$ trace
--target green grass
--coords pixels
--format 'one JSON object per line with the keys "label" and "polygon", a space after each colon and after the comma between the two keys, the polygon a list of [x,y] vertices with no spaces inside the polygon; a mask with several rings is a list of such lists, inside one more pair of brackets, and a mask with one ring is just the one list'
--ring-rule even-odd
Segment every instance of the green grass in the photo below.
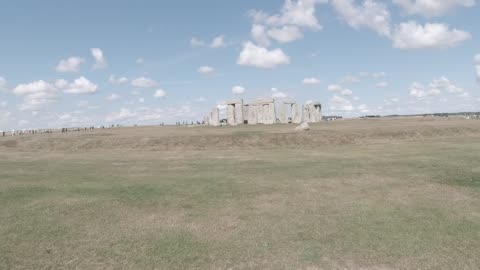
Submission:
{"label": "green grass", "polygon": [[[414,141],[391,144],[325,146],[294,150],[290,148],[192,151],[185,152],[165,151],[127,151],[63,153],[36,153],[20,152],[0,153],[0,269],[405,269],[479,269],[480,263],[480,137],[470,137],[464,140]],[[237,136],[251,136],[248,132]]]}

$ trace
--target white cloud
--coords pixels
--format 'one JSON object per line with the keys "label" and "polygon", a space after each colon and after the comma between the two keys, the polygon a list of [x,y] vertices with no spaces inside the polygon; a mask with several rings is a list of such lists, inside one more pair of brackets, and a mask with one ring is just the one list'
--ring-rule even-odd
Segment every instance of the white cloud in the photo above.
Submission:
{"label": "white cloud", "polygon": [[56,88],[61,89],[63,89],[67,87],[68,85],[68,81],[64,79],[57,79],[54,84]]}
{"label": "white cloud", "polygon": [[165,108],[155,108],[155,109],[144,107],[133,109],[122,108],[119,112],[113,112],[106,116],[105,121],[109,123],[132,124],[149,124],[147,123],[155,124],[159,122],[175,120],[180,118],[185,119],[192,118],[196,116],[192,109],[189,105],[182,105],[180,106],[171,107]]}
{"label": "white cloud", "polygon": [[286,93],[282,92],[275,88],[271,88],[272,98],[286,98],[288,95]]}
{"label": "white cloud", "polygon": [[340,85],[334,84],[332,84],[327,87],[328,91],[332,92],[336,92],[344,96],[351,96],[353,93],[354,92],[349,89],[347,89],[343,87]]}
{"label": "white cloud", "polygon": [[349,89],[345,89],[341,91],[341,95],[346,96],[350,96],[354,93]]}
{"label": "white cloud", "polygon": [[465,91],[463,88],[451,81],[445,77],[441,77],[437,79],[434,79],[429,85],[429,89],[434,89],[452,94],[456,94],[461,95],[465,93]]}
{"label": "white cloud", "polygon": [[335,84],[330,84],[332,85],[328,85],[328,88],[327,86],[328,91],[335,92],[341,92],[344,88],[342,86]]}
{"label": "white cloud", "polygon": [[477,54],[474,58],[475,65],[476,71],[476,76],[478,81],[480,81],[480,54]]}
{"label": "white cloud", "polygon": [[213,49],[221,48],[226,46],[224,38],[224,36],[222,35],[215,37],[208,45],[205,41],[195,38],[191,38],[190,43],[192,47],[209,47]]}
{"label": "white cloud", "polygon": [[63,91],[68,94],[92,94],[96,93],[98,86],[82,76],[74,81],[74,82],[69,84]]}
{"label": "white cloud", "polygon": [[19,106],[19,111],[38,111],[43,109],[49,105],[59,100],[58,90],[55,87],[55,86],[47,82],[41,80],[26,84],[20,84],[14,89],[13,93],[19,96],[23,96],[23,102]]}
{"label": "white cloud", "polygon": [[409,92],[410,96],[417,97],[415,98],[422,99],[433,96],[437,96],[441,94],[441,91],[438,89],[430,89],[426,87],[422,84],[417,82],[414,82],[410,87]]}
{"label": "white cloud", "polygon": [[132,86],[140,88],[148,88],[152,87],[156,85],[156,82],[153,80],[149,78],[143,77],[138,77],[140,78],[133,79],[131,82]]}
{"label": "white cloud", "polygon": [[356,83],[361,81],[356,77],[351,75],[347,75],[349,76],[346,76],[341,79],[341,83]]}
{"label": "white cloud", "polygon": [[375,72],[377,73],[373,73],[370,75],[374,78],[379,78],[386,77],[387,73],[386,75],[386,72]]}
{"label": "white cloud", "polygon": [[378,88],[384,88],[388,87],[388,83],[386,82],[379,82],[374,85]]}
{"label": "white cloud", "polygon": [[238,95],[244,94],[245,92],[245,88],[241,86],[234,86],[232,89],[232,93]]}
{"label": "white cloud", "polygon": [[274,68],[280,65],[285,65],[290,63],[289,57],[280,49],[269,50],[263,47],[256,46],[251,42],[246,42],[243,47],[243,49],[238,58],[237,63],[239,65],[254,66],[252,67],[271,69],[269,68]]}
{"label": "white cloud", "polygon": [[363,114],[371,112],[370,111],[370,110],[366,104],[362,104],[358,106],[357,105],[357,110],[361,113]]}
{"label": "white cloud", "polygon": [[124,77],[117,77],[114,75],[110,75],[109,77],[109,81],[113,84],[125,84],[129,82],[128,78]]}
{"label": "white cloud", "polygon": [[305,78],[302,82],[303,84],[308,85],[317,85],[321,83],[321,80],[317,78],[311,77],[309,78]]}
{"label": "white cloud", "polygon": [[392,38],[393,40],[393,47],[401,49],[431,49],[436,48],[443,49],[457,46],[463,42],[471,38],[470,33],[461,30],[451,29],[447,24],[434,24],[428,23],[423,26],[418,24],[414,21],[408,21],[410,22],[402,23],[396,28]]}
{"label": "white cloud", "polygon": [[142,58],[137,58],[139,59],[136,59],[135,63],[140,65],[144,63],[146,61]]}
{"label": "white cloud", "polygon": [[7,91],[8,87],[8,84],[6,79],[2,77],[0,77],[0,92],[5,91]]}
{"label": "white cloud", "polygon": [[105,98],[105,99],[109,101],[113,101],[117,100],[121,98],[119,95],[115,94],[111,94],[109,95]]}
{"label": "white cloud", "polygon": [[355,108],[350,100],[347,99],[336,95],[334,95],[329,101],[329,109],[334,112],[350,112],[355,110]]}
{"label": "white cloud", "polygon": [[198,97],[200,98],[195,99],[195,102],[206,102],[207,100],[207,99],[203,97]]}
{"label": "white cloud", "polygon": [[165,97],[167,93],[163,90],[161,89],[157,89],[154,94],[153,96],[156,98],[161,98]]}
{"label": "white cloud", "polygon": [[320,30],[322,27],[315,16],[315,7],[317,4],[326,3],[328,0],[300,0],[294,1],[290,0],[286,0],[280,14],[273,15],[271,16],[261,11],[254,10],[250,11],[250,15],[256,23],[260,23],[269,25],[274,26],[289,25],[293,25],[297,26],[311,29],[316,30]]}
{"label": "white cloud", "polygon": [[215,37],[212,41],[210,45],[211,48],[221,48],[226,46],[225,44],[224,37],[222,34],[221,36]]}
{"label": "white cloud", "polygon": [[91,48],[91,53],[95,60],[95,62],[93,66],[93,69],[101,69],[106,68],[108,64],[107,63],[102,50],[99,48]]}
{"label": "white cloud", "polygon": [[205,43],[205,42],[196,38],[192,38],[190,41],[191,46],[194,47],[199,47],[207,45]]}
{"label": "white cloud", "polygon": [[428,17],[440,16],[444,15],[457,7],[465,7],[467,8],[475,6],[475,0],[393,0],[393,2],[404,9],[407,13],[411,15],[416,14],[422,15]]}
{"label": "white cloud", "polygon": [[210,75],[214,73],[215,72],[214,68],[207,66],[203,66],[199,67],[197,71],[202,74],[206,75]]}
{"label": "white cloud", "polygon": [[269,30],[268,30],[267,34],[272,38],[281,43],[286,43],[301,39],[303,38],[303,34],[299,28],[295,26],[284,26],[280,28],[273,28]]}
{"label": "white cloud", "polygon": [[144,103],[145,101],[145,99],[143,98],[139,98],[138,101],[140,103]]}
{"label": "white cloud", "polygon": [[390,37],[390,22],[391,16],[385,4],[379,3],[372,0],[365,0],[361,6],[356,6],[354,0],[332,0],[332,5],[340,16],[352,27],[356,29],[359,29],[363,27],[368,28],[383,36]]}
{"label": "white cloud", "polygon": [[70,57],[70,58],[62,60],[60,60],[60,61],[56,67],[56,71],[61,72],[79,72],[80,70],[80,66],[84,61],[85,60],[79,57]]}
{"label": "white cloud", "polygon": [[270,41],[266,32],[265,26],[257,24],[253,24],[251,31],[251,35],[254,41],[261,46],[266,47],[270,46]]}

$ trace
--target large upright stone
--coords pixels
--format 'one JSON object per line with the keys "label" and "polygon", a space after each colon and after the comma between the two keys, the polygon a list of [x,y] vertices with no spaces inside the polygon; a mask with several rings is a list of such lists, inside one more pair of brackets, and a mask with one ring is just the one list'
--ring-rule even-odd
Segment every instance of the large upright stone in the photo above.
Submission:
{"label": "large upright stone", "polygon": [[321,105],[321,103],[317,102],[313,103],[312,102],[313,109],[312,107],[313,113],[312,112],[313,116],[315,122],[321,122],[322,118]]}
{"label": "large upright stone", "polygon": [[227,107],[227,123],[230,125],[235,125],[235,106],[232,104],[228,104]]}
{"label": "large upright stone", "polygon": [[299,124],[302,122],[302,111],[300,111],[297,104],[295,103],[293,104],[292,105],[292,123]]}
{"label": "large upright stone", "polygon": [[257,116],[257,106],[254,104],[249,104],[248,107],[248,117],[247,115],[248,120],[248,124],[256,124],[258,123]]}
{"label": "large upright stone", "polygon": [[284,124],[288,124],[289,120],[288,119],[288,113],[289,109],[291,106],[291,104],[287,104],[285,103],[281,105],[279,118],[280,122],[280,123]]}
{"label": "large upright stone", "polygon": [[234,104],[235,108],[235,124],[244,124],[244,111],[243,100],[238,101],[240,102]]}
{"label": "large upright stone", "polygon": [[209,121],[209,125],[214,126],[218,126],[220,125],[219,116],[219,111],[218,107],[214,107],[212,110],[212,112],[210,114]]}

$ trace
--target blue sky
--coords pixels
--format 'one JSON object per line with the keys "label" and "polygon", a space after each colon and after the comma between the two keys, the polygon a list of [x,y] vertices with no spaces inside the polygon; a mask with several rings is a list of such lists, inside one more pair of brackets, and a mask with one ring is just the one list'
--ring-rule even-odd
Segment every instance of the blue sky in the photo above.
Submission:
{"label": "blue sky", "polygon": [[259,97],[274,97],[278,100],[293,99],[300,103],[312,100],[322,102],[324,114],[337,114],[352,117],[368,114],[397,114],[480,110],[480,55],[480,28],[480,9],[475,0],[395,0],[391,1],[317,0],[226,1],[214,0],[190,1],[183,0],[171,1],[23,1],[2,1],[0,10],[0,130],[30,128],[125,124],[152,124],[199,120],[214,106],[221,106],[225,99],[244,98],[247,102]]}

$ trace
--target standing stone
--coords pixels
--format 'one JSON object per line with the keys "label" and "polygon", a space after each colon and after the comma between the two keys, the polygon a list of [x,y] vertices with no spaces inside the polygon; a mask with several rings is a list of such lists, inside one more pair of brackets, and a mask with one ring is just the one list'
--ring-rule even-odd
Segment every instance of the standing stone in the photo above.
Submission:
{"label": "standing stone", "polygon": [[276,118],[275,103],[273,102],[271,103],[269,103],[268,108],[269,119],[268,124],[275,124],[277,119]]}
{"label": "standing stone", "polygon": [[295,103],[293,103],[291,109],[292,107],[292,123],[299,124],[302,122],[302,111],[300,111],[297,104]]}
{"label": "standing stone", "polygon": [[212,110],[212,112],[210,114],[209,120],[209,124],[213,126],[218,126],[220,125],[219,116],[219,111],[218,107],[214,107]]}
{"label": "standing stone", "polygon": [[227,111],[227,121],[229,125],[234,125],[236,124],[235,119],[235,105],[231,104],[228,104]]}
{"label": "standing stone", "polygon": [[285,103],[281,105],[279,118],[280,122],[280,123],[284,124],[288,124],[288,115],[289,107],[291,107],[291,104],[287,104]]}
{"label": "standing stone", "polygon": [[256,124],[258,123],[257,118],[257,106],[253,104],[249,104],[248,107],[248,124]]}
{"label": "standing stone", "polygon": [[243,100],[240,100],[239,103],[234,104],[235,114],[235,124],[244,124],[244,121]]}

